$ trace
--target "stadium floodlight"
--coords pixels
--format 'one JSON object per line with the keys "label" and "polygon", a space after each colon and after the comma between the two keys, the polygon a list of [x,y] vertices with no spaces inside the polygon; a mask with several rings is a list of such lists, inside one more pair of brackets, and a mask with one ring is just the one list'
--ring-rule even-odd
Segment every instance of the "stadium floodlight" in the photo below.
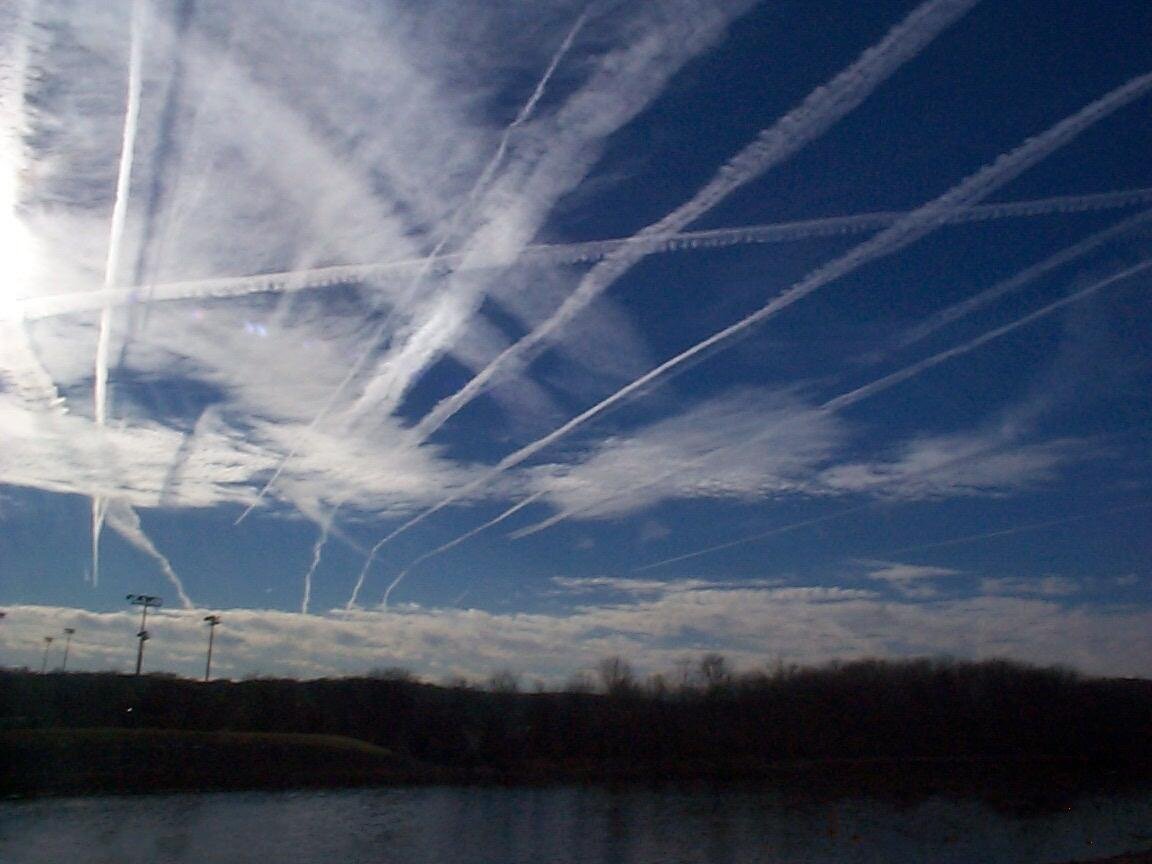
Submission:
{"label": "stadium floodlight", "polygon": [[61,671],[66,671],[72,637],[76,632],[75,628],[67,627],[62,630],[66,638],[66,642],[61,667]]}
{"label": "stadium floodlight", "polygon": [[204,681],[208,683],[210,676],[215,628],[221,623],[221,616],[214,614],[203,617],[203,621],[208,624],[209,630],[209,637]]}
{"label": "stadium floodlight", "polygon": [[142,615],[140,629],[136,636],[139,641],[135,671],[136,676],[141,674],[144,643],[151,637],[146,628],[147,609],[161,606],[163,601],[160,597],[149,595],[129,594],[125,596],[131,605],[137,605],[142,607]]}

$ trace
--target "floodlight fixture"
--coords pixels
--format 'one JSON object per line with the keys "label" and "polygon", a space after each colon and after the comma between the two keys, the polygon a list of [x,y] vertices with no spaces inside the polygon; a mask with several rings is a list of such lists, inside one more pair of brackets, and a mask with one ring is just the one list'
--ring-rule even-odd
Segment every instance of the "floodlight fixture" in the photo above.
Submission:
{"label": "floodlight fixture", "polygon": [[129,594],[125,596],[131,605],[136,605],[142,607],[142,615],[140,629],[137,635],[138,647],[135,671],[136,676],[141,674],[144,643],[151,637],[146,628],[146,622],[148,609],[162,606],[162,600],[159,596],[136,594]]}
{"label": "floodlight fixture", "polygon": [[210,674],[212,658],[215,628],[221,623],[221,617],[215,614],[211,614],[204,617],[203,620],[209,627],[209,636],[204,681],[208,682],[210,678]]}

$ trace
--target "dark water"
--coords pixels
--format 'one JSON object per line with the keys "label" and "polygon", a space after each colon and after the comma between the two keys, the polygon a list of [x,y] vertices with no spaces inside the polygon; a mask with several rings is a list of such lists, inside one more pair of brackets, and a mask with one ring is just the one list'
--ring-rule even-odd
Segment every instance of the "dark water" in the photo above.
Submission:
{"label": "dark water", "polygon": [[751,792],[612,791],[588,788],[518,789],[426,788],[331,792],[233,793],[139,797],[101,797],[0,803],[0,862],[66,864],[152,862],[252,862],[256,864],[387,862],[453,864],[568,862],[583,864],[643,864],[775,862],[964,862],[1026,864],[1106,856],[1152,846],[1152,795],[1088,799],[1058,814],[1020,819],[994,812],[974,802],[935,799],[905,809],[870,800],[849,800],[830,805],[788,807],[772,794]]}

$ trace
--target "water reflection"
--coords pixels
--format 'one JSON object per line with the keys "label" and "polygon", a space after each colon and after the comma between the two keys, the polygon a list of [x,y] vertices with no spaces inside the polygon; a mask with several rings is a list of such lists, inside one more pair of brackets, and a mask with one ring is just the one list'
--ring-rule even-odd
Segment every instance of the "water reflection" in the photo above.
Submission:
{"label": "water reflection", "polygon": [[1148,832],[1152,794],[1086,799],[1065,812],[1023,819],[994,812],[974,802],[937,799],[902,808],[863,798],[795,808],[768,793],[640,790],[615,791],[587,788],[522,789],[430,788],[330,792],[246,793],[43,800],[0,804],[0,860],[6,864],[112,862],[251,862],[255,864],[306,862],[428,862],[432,864],[509,864],[545,862],[592,864],[712,864],[913,861],[1036,864],[1110,855],[1152,845]]}

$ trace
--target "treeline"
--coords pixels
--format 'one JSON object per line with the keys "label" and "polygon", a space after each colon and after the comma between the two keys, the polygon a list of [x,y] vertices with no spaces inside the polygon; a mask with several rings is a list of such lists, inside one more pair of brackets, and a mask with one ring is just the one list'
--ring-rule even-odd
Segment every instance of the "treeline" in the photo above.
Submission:
{"label": "treeline", "polygon": [[395,673],[365,678],[196,682],[172,677],[74,673],[60,674],[0,673],[0,726],[7,728],[106,728],[348,735],[423,763],[492,777],[661,776],[732,778],[752,777],[784,766],[815,762],[893,763],[1054,761],[1100,771],[1147,771],[1152,764],[1152,681],[1084,678],[1066,670],[1035,668],[1011,662],[863,661],[736,676],[718,655],[708,655],[674,684],[658,678],[640,685],[620,659],[605,661],[595,691],[586,679],[561,692],[520,692],[511,676],[495,676],[487,689],[426,684]]}

